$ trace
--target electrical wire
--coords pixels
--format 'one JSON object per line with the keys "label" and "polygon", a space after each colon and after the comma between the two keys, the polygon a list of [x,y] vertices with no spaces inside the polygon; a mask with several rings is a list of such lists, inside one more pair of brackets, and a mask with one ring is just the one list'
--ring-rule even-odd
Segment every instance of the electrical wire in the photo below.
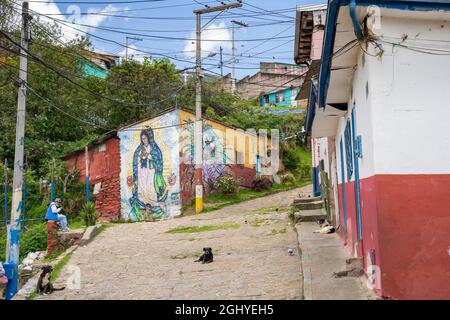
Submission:
{"label": "electrical wire", "polygon": [[[95,96],[112,102],[118,103],[129,106],[148,107],[149,105],[154,104],[160,103],[169,99],[167,98],[162,100],[154,103],[149,104],[145,104],[131,103],[124,101],[115,99],[98,93],[73,80],[56,67],[46,62],[40,58],[24,48],[19,44],[12,39],[8,34],[1,30],[0,29],[0,34],[3,34],[6,39],[7,39],[18,47],[25,51],[25,53],[36,61],[57,74],[63,78],[67,80],[78,87]],[[181,90],[182,86],[178,89]]]}

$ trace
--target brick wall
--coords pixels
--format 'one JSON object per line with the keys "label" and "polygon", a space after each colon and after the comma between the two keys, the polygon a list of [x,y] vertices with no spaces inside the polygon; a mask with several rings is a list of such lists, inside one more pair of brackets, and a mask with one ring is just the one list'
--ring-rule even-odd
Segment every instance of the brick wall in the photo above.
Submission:
{"label": "brick wall", "polygon": [[[194,176],[195,170],[194,166],[189,164],[181,163],[180,166],[180,177],[181,197],[183,205],[187,205],[191,202],[195,195],[195,183]],[[254,168],[245,167],[240,165],[227,165],[224,169],[223,174],[231,174],[236,177],[240,185],[240,186],[250,188],[252,184],[256,177],[256,172]],[[204,196],[205,196],[211,193],[211,189],[206,182],[204,184]]]}
{"label": "brick wall", "polygon": [[[95,205],[100,214],[100,220],[117,220],[120,216],[120,141],[115,135],[105,141],[89,146],[89,164],[90,183],[93,188],[97,184],[102,184],[97,195],[91,194],[92,201],[95,201]],[[79,177],[79,181],[83,183],[85,182],[86,169],[85,164],[84,151],[78,151],[65,158],[69,165],[69,170],[72,171],[76,168],[80,171]]]}

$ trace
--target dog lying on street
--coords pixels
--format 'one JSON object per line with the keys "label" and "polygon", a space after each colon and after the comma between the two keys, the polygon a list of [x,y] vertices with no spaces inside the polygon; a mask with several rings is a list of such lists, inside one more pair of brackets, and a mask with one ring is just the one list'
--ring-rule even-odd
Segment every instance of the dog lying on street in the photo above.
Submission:
{"label": "dog lying on street", "polygon": [[51,277],[53,270],[52,266],[48,265],[42,267],[42,271],[39,278],[36,291],[37,293],[47,295],[52,293],[55,291],[64,290],[65,288],[66,287],[59,288],[55,288],[51,282]]}
{"label": "dog lying on street", "polygon": [[210,263],[213,262],[213,257],[212,248],[203,248],[203,254],[199,257],[200,258],[194,261],[197,262],[202,262],[202,264],[206,263]]}

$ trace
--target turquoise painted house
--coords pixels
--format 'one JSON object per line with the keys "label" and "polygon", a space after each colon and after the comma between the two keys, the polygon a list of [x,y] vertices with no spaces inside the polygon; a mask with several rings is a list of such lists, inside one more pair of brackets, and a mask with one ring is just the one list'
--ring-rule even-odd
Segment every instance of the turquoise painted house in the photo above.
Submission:
{"label": "turquoise painted house", "polygon": [[81,61],[81,65],[83,72],[85,76],[90,76],[97,77],[102,79],[106,78],[112,66],[119,64],[119,57],[117,56],[102,54],[90,51],[86,51],[85,60]]}
{"label": "turquoise painted house", "polygon": [[279,106],[281,107],[298,106],[298,102],[295,99],[299,91],[299,87],[292,87],[288,88],[282,89],[273,92],[267,93],[261,95],[259,100],[260,106]]}

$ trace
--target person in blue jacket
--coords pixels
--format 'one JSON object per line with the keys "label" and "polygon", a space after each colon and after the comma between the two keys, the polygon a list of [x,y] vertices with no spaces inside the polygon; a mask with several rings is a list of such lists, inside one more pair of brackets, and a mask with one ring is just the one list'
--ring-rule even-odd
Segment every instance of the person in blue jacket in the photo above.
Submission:
{"label": "person in blue jacket", "polygon": [[60,213],[62,209],[60,206],[61,200],[62,199],[56,198],[54,202],[51,202],[48,208],[45,216],[45,220],[48,221],[56,221],[61,229],[63,230],[61,231],[70,231],[68,227],[67,219],[66,216]]}

